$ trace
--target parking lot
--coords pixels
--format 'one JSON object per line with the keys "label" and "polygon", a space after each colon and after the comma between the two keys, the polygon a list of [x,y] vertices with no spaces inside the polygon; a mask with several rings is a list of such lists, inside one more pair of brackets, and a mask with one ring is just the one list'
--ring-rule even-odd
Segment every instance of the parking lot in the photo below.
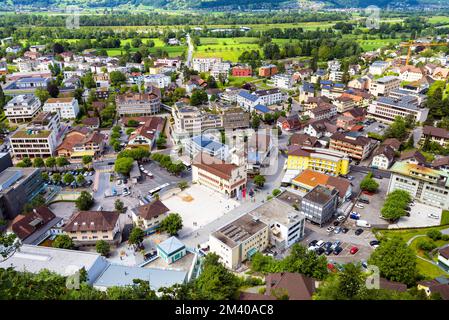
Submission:
{"label": "parking lot", "polygon": [[[415,227],[436,226],[440,225],[440,222],[442,213],[442,209],[434,207],[424,204],[415,202],[416,205],[410,206],[410,217],[405,216],[400,218],[398,222],[389,226],[389,228],[410,228]],[[429,217],[429,213],[435,216],[435,218]]]}
{"label": "parking lot", "polygon": [[365,125],[363,130],[361,132],[366,134],[370,132],[382,135],[386,130],[388,127],[388,125],[379,122],[375,122],[368,125]]}
{"label": "parking lot", "polygon": [[[331,253],[330,255],[326,256],[329,261],[334,261],[339,263],[358,262],[367,260],[373,250],[373,249],[369,244],[370,241],[375,240],[374,236],[370,231],[370,229],[364,228],[363,233],[357,236],[354,231],[359,228],[354,226],[352,221],[349,220],[340,226],[350,229],[347,233],[342,233],[336,234],[333,232],[327,232],[327,227],[321,228],[309,223],[306,224],[306,231],[305,238],[300,242],[307,247],[312,240],[322,240],[325,242],[332,242],[339,241],[342,243],[339,245],[343,250],[337,255]],[[355,246],[359,249],[357,253],[353,254],[350,253],[351,248]]]}

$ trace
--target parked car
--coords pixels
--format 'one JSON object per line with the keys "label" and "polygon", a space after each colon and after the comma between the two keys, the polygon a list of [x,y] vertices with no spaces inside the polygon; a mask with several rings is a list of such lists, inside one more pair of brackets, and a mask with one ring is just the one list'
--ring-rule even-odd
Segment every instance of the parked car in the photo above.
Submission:
{"label": "parked car", "polygon": [[333,251],[334,255],[339,255],[339,254],[343,249],[340,247],[335,247]]}
{"label": "parked car", "polygon": [[333,251],[332,247],[330,247],[326,249],[325,254],[326,255],[330,255]]}
{"label": "parked car", "polygon": [[440,217],[438,215],[431,213],[430,214],[429,212],[428,217],[434,219],[439,219]]}
{"label": "parked car", "polygon": [[332,246],[332,242],[329,241],[325,243],[324,246],[325,249],[330,248]]}
{"label": "parked car", "polygon": [[369,242],[370,246],[375,247],[379,245],[380,243],[381,242],[377,240],[373,240]]}
{"label": "parked car", "polygon": [[340,240],[336,240],[335,242],[334,240],[333,247],[335,248],[340,246],[341,242]]}
{"label": "parked car", "polygon": [[339,226],[335,228],[334,232],[335,234],[339,234],[342,230],[343,229]]}
{"label": "parked car", "polygon": [[342,233],[346,234],[349,230],[349,229],[345,227],[342,229]]}
{"label": "parked car", "polygon": [[319,240],[316,244],[317,247],[321,247],[326,243],[322,240]]}
{"label": "parked car", "polygon": [[322,255],[325,251],[326,250],[322,247],[319,247],[316,252],[318,255]]}
{"label": "parked car", "polygon": [[350,254],[354,255],[355,254],[359,251],[358,247],[355,246],[350,249]]}
{"label": "parked car", "polygon": [[319,241],[317,240],[313,240],[309,243],[308,247],[309,245],[309,247],[316,246],[317,242]]}
{"label": "parked car", "polygon": [[343,222],[345,220],[345,216],[338,216],[337,219],[338,222]]}
{"label": "parked car", "polygon": [[361,203],[356,203],[355,206],[356,207],[360,209],[364,209],[364,205],[360,204]]}
{"label": "parked car", "polygon": [[334,226],[330,226],[327,228],[327,232],[329,233],[333,231],[334,231],[335,227]]}
{"label": "parked car", "polygon": [[336,228],[339,224],[339,222],[338,221],[334,221],[333,224]]}
{"label": "parked car", "polygon": [[355,220],[359,220],[360,218],[360,214],[353,212],[352,214],[351,212],[350,218]]}
{"label": "parked car", "polygon": [[358,228],[355,232],[355,235],[360,236],[358,235],[362,234],[364,230],[359,228],[359,230]]}

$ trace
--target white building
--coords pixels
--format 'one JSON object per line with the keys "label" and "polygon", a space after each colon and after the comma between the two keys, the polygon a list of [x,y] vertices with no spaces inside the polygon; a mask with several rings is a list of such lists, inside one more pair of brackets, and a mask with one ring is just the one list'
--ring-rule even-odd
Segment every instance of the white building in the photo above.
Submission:
{"label": "white building", "polygon": [[155,75],[149,75],[145,76],[143,80],[144,80],[145,86],[154,86],[160,89],[165,88],[169,86],[171,82],[171,77],[163,74],[157,74]]}
{"label": "white building", "polygon": [[377,100],[372,102],[369,106],[367,111],[368,117],[371,117],[381,122],[389,124],[393,122],[397,116],[404,118],[408,116],[412,116],[415,121],[420,123],[424,122],[427,118],[430,109],[424,108],[420,108],[417,97],[411,96],[405,96],[400,99],[396,99],[389,97],[381,97]]}
{"label": "white building", "polygon": [[15,97],[8,102],[4,108],[5,115],[9,121],[15,123],[26,122],[31,120],[39,111],[41,107],[41,102],[36,96],[32,95],[20,95]]}
{"label": "white building", "polygon": [[217,80],[221,79],[220,78],[220,74],[225,79],[227,79],[229,72],[231,68],[231,64],[228,62],[216,62],[212,67],[211,71],[211,75]]}
{"label": "white building", "polygon": [[382,61],[376,61],[372,63],[369,68],[369,73],[373,75],[381,75],[388,69],[390,65],[388,62]]}
{"label": "white building", "polygon": [[193,58],[192,64],[193,66],[193,70],[200,72],[207,72],[211,71],[213,66],[217,63],[221,63],[222,62],[222,58]]}
{"label": "white building", "polygon": [[392,76],[385,76],[387,77],[380,78],[371,82],[370,89],[369,88],[370,93],[374,95],[375,96],[388,96],[390,92],[391,91],[399,88],[400,86],[401,81],[398,77]]}
{"label": "white building", "polygon": [[271,77],[271,81],[272,81],[274,86],[282,89],[289,90],[293,88],[294,83],[292,75],[284,74],[278,74]]}
{"label": "white building", "polygon": [[73,98],[50,98],[44,103],[43,110],[47,112],[59,112],[62,119],[75,119],[79,112],[79,105],[77,99]]}
{"label": "white building", "polygon": [[390,170],[392,174],[389,182],[388,193],[398,189],[407,191],[415,199],[420,202],[446,210],[449,209],[449,174],[445,171],[433,169],[421,166],[417,164],[409,163],[402,161],[394,164]]}
{"label": "white building", "polygon": [[268,106],[280,103],[284,101],[285,97],[285,95],[277,88],[272,88],[274,89],[262,90],[258,90],[253,93],[260,99],[260,104],[262,104]]}

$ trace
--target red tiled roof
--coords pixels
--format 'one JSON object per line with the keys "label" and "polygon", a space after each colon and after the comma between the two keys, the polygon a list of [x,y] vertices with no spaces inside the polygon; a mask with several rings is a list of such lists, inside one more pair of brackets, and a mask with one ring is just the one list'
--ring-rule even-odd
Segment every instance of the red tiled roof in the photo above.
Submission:
{"label": "red tiled roof", "polygon": [[14,220],[12,224],[12,231],[16,234],[19,239],[23,240],[32,234],[42,226],[49,222],[56,217],[52,211],[46,207],[41,206],[41,207],[36,208],[30,213],[26,215],[18,215]]}
{"label": "red tiled roof", "polygon": [[205,153],[199,153],[194,159],[192,165],[200,169],[208,172],[214,175],[226,180],[230,179],[233,171],[238,168],[235,164],[230,164],[223,161],[217,158],[210,156]]}
{"label": "red tiled roof", "polygon": [[119,219],[119,212],[101,211],[79,211],[74,215],[64,228],[64,231],[67,232],[76,231],[74,232],[83,231],[100,231],[105,230],[110,231],[114,229],[118,219]]}

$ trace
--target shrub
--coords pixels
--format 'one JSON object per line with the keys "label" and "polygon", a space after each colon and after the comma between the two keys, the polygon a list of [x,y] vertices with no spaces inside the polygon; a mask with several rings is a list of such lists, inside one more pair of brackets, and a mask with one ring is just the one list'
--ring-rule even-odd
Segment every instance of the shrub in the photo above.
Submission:
{"label": "shrub", "polygon": [[417,244],[417,248],[424,251],[430,251],[436,248],[437,247],[433,240],[420,240]]}
{"label": "shrub", "polygon": [[427,232],[427,236],[433,240],[436,241],[436,240],[440,240],[442,237],[442,233],[438,230],[432,229]]}

